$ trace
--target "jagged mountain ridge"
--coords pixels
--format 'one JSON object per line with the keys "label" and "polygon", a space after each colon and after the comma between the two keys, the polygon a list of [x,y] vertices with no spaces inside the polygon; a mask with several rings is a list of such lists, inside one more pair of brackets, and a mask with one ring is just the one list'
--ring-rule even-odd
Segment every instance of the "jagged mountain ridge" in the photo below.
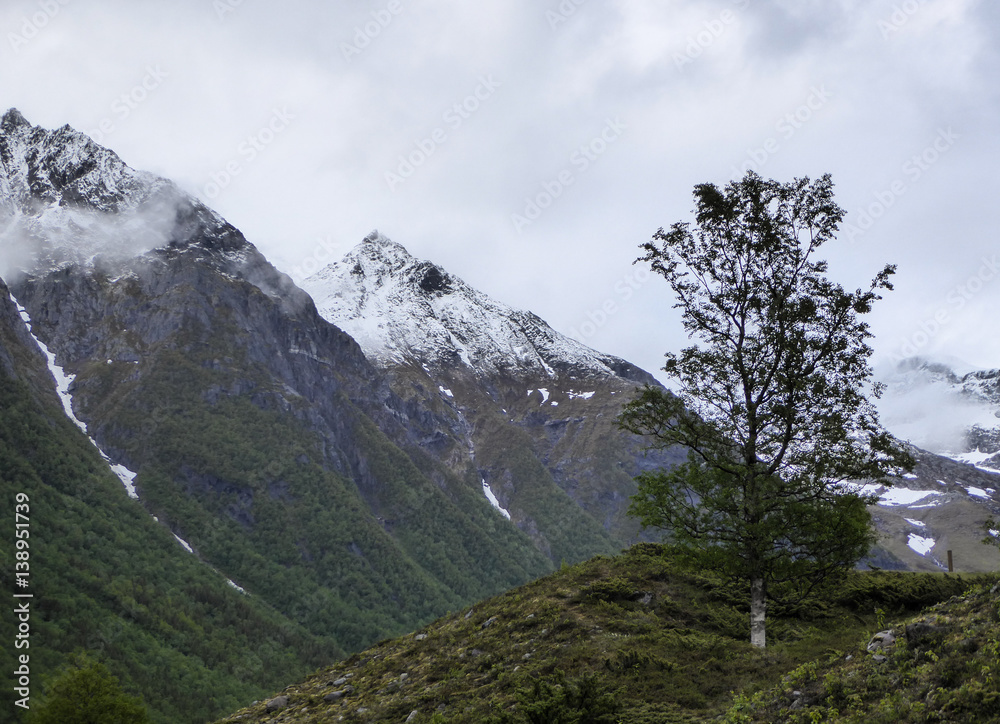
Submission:
{"label": "jagged mountain ridge", "polygon": [[0,121],[0,212],[0,234],[3,238],[6,267],[0,266],[0,273],[15,279],[28,272],[38,275],[72,267],[115,277],[120,265],[155,250],[161,260],[193,251],[201,263],[209,263],[222,273],[246,279],[287,308],[296,309],[312,303],[288,278],[273,268],[241,232],[208,207],[166,179],[128,167],[115,153],[67,125],[54,131],[31,126],[16,109],[9,110]]}
{"label": "jagged mountain ridge", "polygon": [[561,376],[592,377],[619,377],[636,382],[655,384],[654,377],[621,359],[600,353],[556,331],[533,313],[514,309],[487,296],[435,264],[412,257],[403,246],[374,231],[340,261],[331,264],[302,282],[302,287],[313,296],[321,315],[340,326],[359,342],[368,357],[383,367],[398,366],[413,361],[438,369],[466,366],[478,376],[505,375],[555,379]]}
{"label": "jagged mountain ridge", "polygon": [[131,169],[112,151],[96,144],[90,138],[67,125],[55,131],[34,127],[15,109],[10,109],[0,120],[0,128],[4,141],[0,154],[3,173],[0,177],[0,207],[11,213],[31,213],[41,205],[54,203],[62,205],[76,204],[109,212],[117,212],[137,206],[170,183],[151,174]]}

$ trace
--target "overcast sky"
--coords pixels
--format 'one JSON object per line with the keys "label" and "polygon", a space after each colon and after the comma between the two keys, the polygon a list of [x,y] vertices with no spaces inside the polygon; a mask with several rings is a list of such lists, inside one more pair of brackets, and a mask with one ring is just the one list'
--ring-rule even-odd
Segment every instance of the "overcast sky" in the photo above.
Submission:
{"label": "overcast sky", "polygon": [[4,0],[0,14],[0,110],[15,106],[34,124],[53,129],[67,123],[114,150],[131,166],[171,178],[223,214],[280,269],[298,278],[346,252],[374,228],[509,305],[534,311],[560,331],[656,372],[665,352],[687,345],[667,284],[631,263],[657,228],[691,217],[693,185],[739,178],[748,167],[777,180],[831,173],[847,219],[839,240],[824,249],[832,278],[851,288],[863,285],[888,261],[899,265],[895,288],[871,315],[879,357],[946,353],[983,367],[1000,367],[1000,247],[995,216],[1000,133],[999,4],[969,0],[407,0],[324,2],[317,0]]}

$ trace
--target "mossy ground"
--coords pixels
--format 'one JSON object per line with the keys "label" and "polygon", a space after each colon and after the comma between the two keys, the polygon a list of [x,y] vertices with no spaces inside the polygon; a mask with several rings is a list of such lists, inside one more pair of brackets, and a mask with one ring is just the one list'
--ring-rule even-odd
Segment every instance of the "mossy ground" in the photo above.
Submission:
{"label": "mossy ground", "polygon": [[[969,576],[903,573],[853,573],[835,589],[798,603],[773,601],[768,623],[769,648],[761,652],[750,647],[746,592],[739,586],[682,567],[659,546],[642,543],[615,557],[599,556],[449,616],[407,636],[383,642],[283,690],[288,706],[269,713],[262,701],[223,721],[228,722],[402,722],[417,711],[412,721],[442,724],[494,722],[625,722],[643,724],[716,720],[728,711],[736,698],[782,686],[783,677],[805,664],[839,659],[866,642],[887,617],[902,617],[960,594],[982,579]],[[349,685],[354,690],[331,703],[324,697]]]}
{"label": "mossy ground", "polygon": [[881,661],[868,653],[863,641],[845,653],[804,664],[783,678],[781,685],[755,695],[739,697],[725,719],[732,724],[764,722],[831,722],[879,724],[946,722],[1000,723],[1000,583],[986,583],[975,586],[966,594],[932,606],[916,615],[892,622],[895,644]]}

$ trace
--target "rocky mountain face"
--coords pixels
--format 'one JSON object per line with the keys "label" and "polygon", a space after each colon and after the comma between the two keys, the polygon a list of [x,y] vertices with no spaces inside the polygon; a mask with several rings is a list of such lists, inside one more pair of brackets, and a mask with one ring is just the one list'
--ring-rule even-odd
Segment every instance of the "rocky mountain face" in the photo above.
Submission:
{"label": "rocky mountain face", "polygon": [[10,296],[9,290],[6,284],[0,279],[0,370],[7,378],[27,384],[35,395],[45,396],[54,383],[45,368],[45,358],[23,323],[17,307]]}
{"label": "rocky mountain face", "polygon": [[535,315],[499,303],[433,263],[414,258],[400,245],[374,231],[346,256],[303,282],[303,288],[313,296],[321,315],[357,339],[368,359],[385,373],[396,395],[435,410],[449,424],[429,431],[423,445],[457,471],[473,469],[496,504],[554,560],[570,558],[572,530],[583,528],[605,543],[606,552],[638,539],[641,532],[625,512],[636,487],[633,479],[644,467],[668,465],[683,458],[681,451],[643,453],[644,442],[617,429],[615,421],[622,404],[643,384],[658,384],[652,376],[625,361],[591,349],[559,333]]}
{"label": "rocky mountain face", "polygon": [[880,495],[879,503],[871,508],[875,524],[881,535],[880,542],[869,563],[878,568],[933,571],[948,570],[948,551],[952,551],[953,564],[956,571],[993,571],[998,569],[997,549],[981,544],[986,533],[983,526],[986,519],[1000,515],[1000,473],[912,447],[910,451],[917,463],[914,471],[887,488],[864,485],[865,492]]}

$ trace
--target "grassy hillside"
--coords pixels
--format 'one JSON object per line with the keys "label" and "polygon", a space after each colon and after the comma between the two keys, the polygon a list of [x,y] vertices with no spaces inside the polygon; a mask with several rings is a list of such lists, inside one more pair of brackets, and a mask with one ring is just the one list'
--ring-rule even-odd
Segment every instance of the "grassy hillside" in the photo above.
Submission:
{"label": "grassy hillside", "polygon": [[599,556],[446,617],[410,635],[380,643],[223,720],[227,724],[239,722],[433,722],[437,724],[572,722],[651,724],[713,720],[727,712],[740,692],[757,692],[781,685],[784,676],[806,664],[842,656],[864,644],[885,620],[904,617],[961,594],[984,577],[938,574],[855,572],[834,589],[804,601],[773,601],[769,613],[769,648],[763,652],[750,648],[746,591],[711,576],[685,569],[659,546],[642,543],[615,557]]}

